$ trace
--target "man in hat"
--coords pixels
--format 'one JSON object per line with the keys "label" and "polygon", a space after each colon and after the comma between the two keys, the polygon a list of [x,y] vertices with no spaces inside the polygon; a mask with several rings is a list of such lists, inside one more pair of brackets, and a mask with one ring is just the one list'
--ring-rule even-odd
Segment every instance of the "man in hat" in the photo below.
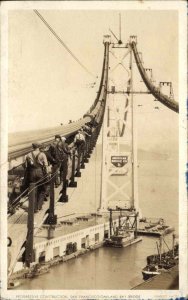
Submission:
{"label": "man in hat", "polygon": [[92,131],[92,130],[89,126],[85,125],[83,126],[82,126],[81,130],[83,131],[81,131],[85,138],[85,142],[89,136],[90,137],[91,137]]}
{"label": "man in hat", "polygon": [[55,163],[55,160],[51,155],[49,151],[49,146],[42,144],[41,144],[40,148],[39,148],[41,152],[45,153],[48,163],[48,165],[49,167]]}
{"label": "man in hat", "polygon": [[[81,155],[82,157],[82,162],[81,164],[83,167],[84,163],[84,157],[86,153],[87,155],[86,142],[87,142],[89,137],[92,137],[90,136],[92,135],[87,132],[85,127],[83,125],[75,136],[74,141],[74,143],[77,148],[78,155],[80,156],[80,162],[81,160]],[[89,132],[89,129],[88,130]]]}
{"label": "man in hat", "polygon": [[76,174],[78,175],[76,176],[81,176],[77,174],[80,174],[80,167],[83,166],[83,154],[85,146],[85,137],[82,126],[78,131],[74,138],[74,144],[76,148],[78,156],[77,170]]}
{"label": "man in hat", "polygon": [[35,212],[36,212],[42,208],[43,203],[45,195],[45,188],[44,184],[42,184],[45,180],[47,173],[49,172],[48,167],[48,162],[45,153],[41,152],[39,148],[40,148],[40,144],[38,143],[33,143],[32,145],[33,149],[30,153],[26,155],[25,160],[26,171],[28,183],[28,185],[31,183],[35,183],[39,182],[40,185],[37,188],[37,198],[35,204]]}
{"label": "man in hat", "polygon": [[[43,169],[44,170],[43,173],[46,173],[48,169],[48,163],[47,158],[44,152],[41,152],[40,149],[42,145],[38,143],[33,143],[32,145],[33,149],[30,153],[26,155],[26,167],[27,165],[30,166],[39,167]],[[31,173],[31,181],[35,176],[35,172]],[[34,177],[32,177],[33,175]]]}
{"label": "man in hat", "polygon": [[60,141],[61,140],[61,136],[59,135],[55,135],[55,141]]}
{"label": "man in hat", "polygon": [[82,126],[83,130],[82,132],[85,138],[85,142],[84,149],[83,148],[84,154],[82,155],[86,158],[83,159],[87,162],[88,162],[87,157],[89,157],[89,151],[90,139],[92,135],[92,131],[91,127],[87,125],[84,125]]}
{"label": "man in hat", "polygon": [[66,137],[62,136],[61,138],[61,142],[58,144],[60,144],[62,149],[64,153],[67,157],[68,159],[68,156],[71,156],[71,153],[70,148],[66,141]]}
{"label": "man in hat", "polygon": [[52,173],[56,173],[55,180],[55,187],[58,187],[59,185],[58,171],[60,166],[59,158],[58,153],[58,148],[57,146],[60,141],[61,143],[61,136],[59,135],[55,135],[55,140],[51,144],[48,151],[49,154],[52,159]]}
{"label": "man in hat", "polygon": [[[48,165],[47,170],[48,168],[48,173],[52,173],[51,172],[52,165],[55,161],[51,155],[50,156],[49,150],[49,146],[45,145],[46,144],[41,144],[40,148],[39,148],[42,154],[43,153],[45,154],[47,159]],[[46,196],[44,200],[45,201],[49,200],[46,198],[49,197],[50,191],[50,181],[46,183],[45,186],[45,196]]]}
{"label": "man in hat", "polygon": [[60,178],[62,182],[63,180],[63,185],[65,185],[66,179],[68,168],[68,158],[71,157],[71,152],[69,147],[67,143],[66,142],[66,138],[64,137],[62,137],[60,142],[58,144],[59,155],[61,156],[61,160],[60,173]]}
{"label": "man in hat", "polygon": [[78,131],[76,135],[75,134],[74,143],[77,147],[77,148],[81,148],[85,143],[85,136],[83,130],[82,126]]}

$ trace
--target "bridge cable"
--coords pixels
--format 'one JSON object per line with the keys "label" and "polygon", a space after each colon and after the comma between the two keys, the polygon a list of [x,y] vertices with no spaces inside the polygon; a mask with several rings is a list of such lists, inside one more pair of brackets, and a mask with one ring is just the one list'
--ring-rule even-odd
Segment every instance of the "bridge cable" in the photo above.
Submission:
{"label": "bridge cable", "polygon": [[73,53],[63,41],[56,33],[49,24],[36,9],[34,10],[33,10],[36,14],[46,26],[57,39],[61,44],[69,53],[83,69],[89,74],[94,77],[97,77],[87,69]]}
{"label": "bridge cable", "polygon": [[178,113],[179,111],[179,103],[174,100],[174,99],[172,100],[167,96],[160,92],[160,90],[155,86],[153,84],[151,80],[147,78],[145,70],[143,67],[140,56],[139,55],[136,47],[136,43],[135,42],[131,42],[130,45],[132,49],[135,59],[137,67],[142,78],[146,86],[153,96],[160,102],[172,110]]}
{"label": "bridge cable", "polygon": [[[28,202],[28,196],[32,191],[36,189],[40,186],[45,184],[49,182],[57,175],[58,171],[58,170],[49,178],[48,179],[46,178],[49,176],[47,175],[46,175],[41,179],[38,181],[37,180],[36,186],[27,193],[27,198],[22,202],[22,206],[27,200]],[[13,225],[17,224],[17,221],[25,214],[25,210],[20,216],[17,216],[19,217],[15,220],[10,228],[12,228]],[[46,180],[45,182],[39,183],[43,180],[46,179],[48,180]],[[23,192],[21,195],[16,198],[18,198],[23,194]],[[26,191],[25,189],[24,193]]]}
{"label": "bridge cable", "polygon": [[[33,189],[37,188],[39,183],[43,181],[44,179],[48,178],[48,174],[45,175],[39,180],[34,184],[36,184],[34,188],[29,192],[28,191],[27,196],[31,193]],[[11,204],[12,205],[17,202],[17,199],[18,201],[20,197],[21,198],[23,194],[24,194],[30,189],[28,188],[27,188],[15,199],[14,200]],[[24,203],[26,200],[23,202]]]}

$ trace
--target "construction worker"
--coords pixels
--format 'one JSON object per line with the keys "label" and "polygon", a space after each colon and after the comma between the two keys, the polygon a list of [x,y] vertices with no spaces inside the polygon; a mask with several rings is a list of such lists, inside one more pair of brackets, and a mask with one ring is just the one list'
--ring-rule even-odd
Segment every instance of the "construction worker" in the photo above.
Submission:
{"label": "construction worker", "polygon": [[42,208],[43,203],[45,195],[45,187],[43,183],[44,183],[48,173],[49,173],[48,164],[48,162],[45,153],[41,152],[39,148],[40,148],[40,144],[36,143],[32,144],[33,149],[30,153],[26,155],[25,160],[26,171],[27,175],[28,185],[31,183],[35,183],[40,182],[38,184],[37,191],[37,195],[35,203],[35,212],[36,212]]}
{"label": "construction worker", "polygon": [[64,155],[66,158],[67,160],[70,156],[71,159],[71,151],[69,146],[66,141],[66,139],[63,135],[61,138],[61,142],[59,143],[59,147],[61,147],[62,151],[63,149]]}
{"label": "construction worker", "polygon": [[92,129],[90,125],[89,127],[89,123],[88,125],[84,125],[83,128],[83,130],[88,137],[90,137],[92,132]]}
{"label": "construction worker", "polygon": [[[52,166],[54,162],[55,164],[55,161],[51,155],[50,155],[49,151],[49,147],[43,144],[41,144],[40,148],[39,148],[41,152],[45,154],[47,159],[48,165],[48,169],[50,174],[52,171]],[[45,196],[44,201],[45,201],[49,200],[46,198],[49,197],[50,192],[50,178],[49,176],[49,180],[47,183],[46,181],[45,188]]]}
{"label": "construction worker", "polygon": [[85,138],[85,141],[87,141],[90,136],[91,138],[92,131],[91,127],[90,127],[86,125],[84,125],[81,130],[83,131],[81,131]]}
{"label": "construction worker", "polygon": [[40,147],[40,151],[45,153],[48,163],[49,166],[52,166],[56,161],[51,155],[49,150],[49,146],[42,144]]}
{"label": "construction worker", "polygon": [[84,168],[83,155],[85,147],[85,142],[86,144],[85,138],[85,134],[82,127],[81,126],[80,130],[78,130],[77,134],[75,136],[74,140],[74,144],[76,148],[78,156],[78,160],[76,172],[76,176],[80,176],[78,177],[82,176],[80,175],[80,167]]}
{"label": "construction worker", "polygon": [[75,135],[74,142],[74,143],[77,148],[78,149],[80,150],[84,147],[85,143],[85,131],[84,133],[82,126],[79,131],[78,129],[78,133]]}
{"label": "construction worker", "polygon": [[92,130],[90,126],[86,125],[85,124],[82,128],[83,130],[82,132],[85,137],[85,143],[83,151],[83,155],[82,164],[83,166],[84,162],[88,162],[89,152],[90,143],[90,139],[92,134]]}
{"label": "construction worker", "polygon": [[50,155],[52,156],[55,161],[57,157],[56,156],[56,149],[57,145],[61,140],[61,136],[59,135],[55,135],[55,139],[51,145],[50,144],[49,151]]}
{"label": "construction worker", "polygon": [[52,167],[52,172],[53,174],[56,173],[55,178],[55,187],[58,187],[60,183],[60,181],[58,175],[58,171],[60,167],[60,163],[58,153],[58,148],[57,146],[60,141],[61,143],[61,136],[59,135],[55,135],[55,139],[53,143],[50,146],[48,151],[49,155],[50,156],[52,160],[51,159]]}
{"label": "construction worker", "polygon": [[64,202],[66,199],[66,189],[68,185],[67,175],[68,169],[68,158],[72,156],[71,155],[70,149],[67,143],[66,144],[66,139],[67,138],[63,137],[61,138],[61,142],[59,142],[57,147],[58,147],[60,162],[61,160],[60,171],[60,178],[63,185],[61,192],[63,196],[62,199]]}

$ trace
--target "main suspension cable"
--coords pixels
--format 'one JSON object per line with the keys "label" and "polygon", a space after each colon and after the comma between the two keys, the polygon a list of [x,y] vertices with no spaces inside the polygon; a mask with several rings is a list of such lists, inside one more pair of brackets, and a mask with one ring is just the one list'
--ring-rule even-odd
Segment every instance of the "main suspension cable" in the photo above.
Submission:
{"label": "main suspension cable", "polygon": [[36,14],[46,26],[57,39],[61,44],[69,53],[83,69],[92,76],[95,77],[96,77],[95,75],[88,70],[88,68],[83,65],[80,61],[73,53],[63,41],[56,33],[49,24],[37,10],[35,9],[34,11]]}

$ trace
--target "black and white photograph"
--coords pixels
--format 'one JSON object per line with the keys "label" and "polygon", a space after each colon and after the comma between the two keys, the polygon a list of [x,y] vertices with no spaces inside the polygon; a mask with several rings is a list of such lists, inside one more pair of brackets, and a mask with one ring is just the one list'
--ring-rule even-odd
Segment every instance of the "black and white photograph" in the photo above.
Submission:
{"label": "black and white photograph", "polygon": [[187,152],[186,146],[187,134],[186,92],[187,14],[186,1],[17,1],[2,1],[1,12],[1,283],[2,299],[166,299],[174,299],[187,296],[187,199],[186,176]]}

